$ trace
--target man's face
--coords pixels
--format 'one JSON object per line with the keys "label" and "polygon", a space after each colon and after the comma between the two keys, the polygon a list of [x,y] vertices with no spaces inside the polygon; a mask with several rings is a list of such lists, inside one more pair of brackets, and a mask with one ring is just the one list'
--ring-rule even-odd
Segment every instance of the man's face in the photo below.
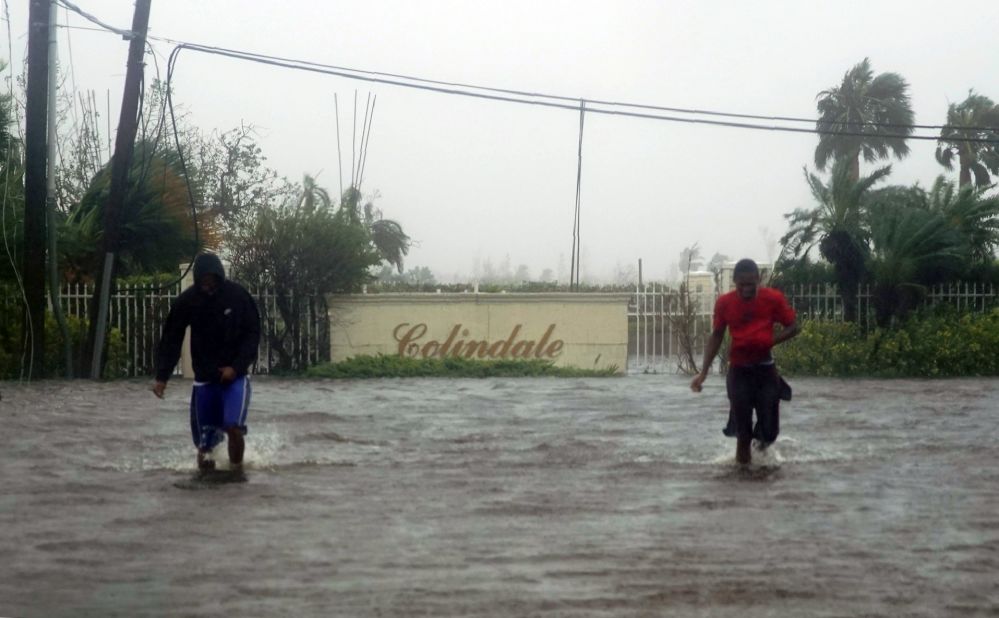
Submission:
{"label": "man's face", "polygon": [[758,273],[746,272],[741,272],[733,277],[736,289],[740,297],[747,300],[754,298],[756,295],[760,277]]}
{"label": "man's face", "polygon": [[210,273],[202,275],[199,279],[198,284],[202,292],[208,295],[213,295],[217,290],[219,286],[219,279],[217,275]]}

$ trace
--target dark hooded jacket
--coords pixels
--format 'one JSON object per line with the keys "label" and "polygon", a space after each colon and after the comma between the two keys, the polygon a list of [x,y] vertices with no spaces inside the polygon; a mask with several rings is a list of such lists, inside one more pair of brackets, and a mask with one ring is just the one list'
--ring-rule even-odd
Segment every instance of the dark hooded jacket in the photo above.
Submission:
{"label": "dark hooded jacket", "polygon": [[[221,367],[232,366],[239,376],[247,374],[251,365],[256,361],[260,335],[260,322],[257,307],[251,295],[240,285],[226,279],[223,266],[219,258],[212,254],[202,254],[196,257],[193,269],[196,283],[182,292],[173,302],[162,333],[157,352],[156,380],[167,382],[180,358],[186,327],[191,327],[191,355],[196,382],[219,382]],[[219,277],[219,286],[213,294],[204,293],[199,285],[202,276],[211,273]]]}

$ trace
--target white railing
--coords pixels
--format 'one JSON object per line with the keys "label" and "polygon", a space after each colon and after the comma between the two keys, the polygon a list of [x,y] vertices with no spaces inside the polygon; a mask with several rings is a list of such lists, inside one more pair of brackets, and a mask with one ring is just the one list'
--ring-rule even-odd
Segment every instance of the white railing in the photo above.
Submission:
{"label": "white railing", "polygon": [[[109,326],[120,334],[125,347],[126,373],[130,376],[150,375],[155,365],[155,347],[172,300],[180,292],[180,285],[176,284],[167,288],[151,286],[124,287],[115,291],[109,300]],[[95,287],[91,284],[67,284],[62,287],[60,299],[64,313],[83,324],[87,322],[88,306],[92,299]]]}
{"label": "white railing", "polygon": [[633,371],[661,373],[675,371],[685,346],[700,354],[703,349],[704,337],[710,333],[710,325],[715,297],[713,292],[692,291],[686,298],[688,310],[684,311],[680,291],[660,283],[651,283],[637,287],[628,308],[629,326],[629,369]]}
{"label": "white railing", "polygon": [[[639,372],[677,372],[682,352],[680,329],[687,329],[692,346],[692,352],[698,362],[703,351],[704,337],[709,332],[714,302],[717,296],[714,292],[691,292],[689,301],[695,311],[684,314],[680,309],[680,291],[657,282],[637,287],[628,308],[629,326],[629,370]],[[961,312],[981,313],[999,305],[999,287],[991,284],[975,283],[954,283],[930,286],[921,303],[932,306],[949,305]],[[801,320],[840,321],[844,319],[843,303],[836,286],[829,284],[803,284],[783,287],[784,292]],[[875,326],[875,313],[871,285],[861,285],[858,291],[857,300],[858,323],[865,329]]]}
{"label": "white railing", "polygon": [[[307,299],[303,318],[297,325],[287,326],[281,316],[275,291],[268,289],[253,289],[252,293],[256,300],[261,316],[261,341],[255,373],[268,373],[277,368],[280,362],[291,362],[294,369],[329,360],[329,321],[325,303],[320,299]],[[109,323],[115,336],[120,336],[124,345],[125,361],[124,373],[128,376],[150,376],[155,365],[156,346],[172,300],[180,293],[180,283],[166,288],[154,286],[123,288],[111,296],[109,304]],[[82,330],[87,322],[88,310],[94,291],[94,284],[67,284],[61,289],[60,300],[64,312],[71,322],[71,331],[75,332],[74,361],[77,374],[83,357],[79,342],[83,340]],[[23,304],[14,288],[0,288],[0,330],[19,322]],[[278,348],[286,348],[291,353],[279,353]]]}
{"label": "white railing", "polygon": [[[282,361],[282,353],[295,357],[295,367],[307,366],[330,360],[330,329],[327,305],[318,297],[306,300],[303,309],[305,314],[304,319],[300,319],[296,327],[286,327],[278,306],[278,296],[273,289],[254,289],[252,292],[256,300],[261,319],[261,338],[257,368],[258,372],[268,373]],[[283,352],[274,344],[280,339],[285,345],[281,346]],[[288,303],[294,300],[289,296]]]}

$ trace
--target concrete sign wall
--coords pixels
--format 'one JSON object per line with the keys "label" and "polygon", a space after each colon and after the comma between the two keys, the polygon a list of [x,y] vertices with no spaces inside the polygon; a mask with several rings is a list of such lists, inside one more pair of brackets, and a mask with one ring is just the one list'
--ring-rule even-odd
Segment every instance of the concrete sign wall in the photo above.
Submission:
{"label": "concrete sign wall", "polygon": [[547,359],[560,366],[603,369],[614,366],[620,373],[626,370],[628,335],[627,304],[631,296],[619,294],[485,294],[457,293],[453,294],[382,294],[333,296],[329,297],[331,325],[331,358],[335,362],[359,355],[396,355],[432,358],[459,356],[472,359]]}

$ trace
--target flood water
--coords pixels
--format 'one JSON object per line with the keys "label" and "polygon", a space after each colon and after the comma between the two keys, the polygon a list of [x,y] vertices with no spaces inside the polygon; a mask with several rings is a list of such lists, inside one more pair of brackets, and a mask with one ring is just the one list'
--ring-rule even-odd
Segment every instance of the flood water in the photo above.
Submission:
{"label": "flood water", "polygon": [[722,436],[726,405],[722,378],[711,376],[701,396],[689,393],[686,377],[663,375],[597,379],[299,381],[255,379],[247,440],[248,482],[186,491],[173,484],[190,476],[195,462],[188,426],[189,381],[173,380],[163,402],[151,396],[147,381],[0,383],[0,616],[711,616],[999,616],[999,380],[899,381],[794,379],[795,399],[782,409],[782,435],[774,447],[747,469],[733,464],[734,442]]}

